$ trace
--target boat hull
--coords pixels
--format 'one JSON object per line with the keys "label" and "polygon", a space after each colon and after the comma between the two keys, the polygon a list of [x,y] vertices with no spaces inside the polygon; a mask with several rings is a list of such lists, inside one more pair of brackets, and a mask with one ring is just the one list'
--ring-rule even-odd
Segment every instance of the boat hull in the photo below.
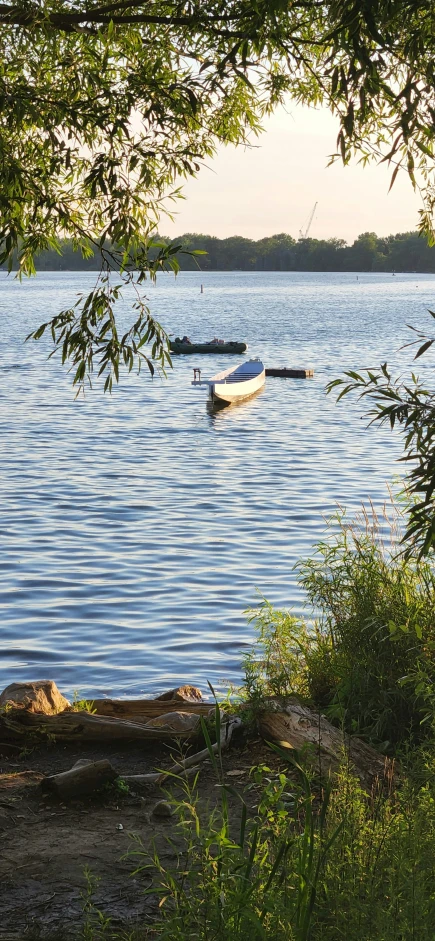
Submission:
{"label": "boat hull", "polygon": [[266,374],[264,364],[257,358],[244,361],[236,367],[232,366],[221,371],[210,379],[203,380],[199,369],[194,369],[194,378],[191,384],[195,386],[207,386],[209,391],[209,398],[212,404],[220,407],[244,401],[261,390],[265,383]]}
{"label": "boat hull", "polygon": [[250,380],[229,383],[219,382],[210,386],[210,396],[214,404],[223,405],[230,405],[242,402],[259,392],[263,387],[265,383],[265,371],[263,370],[259,375]]}
{"label": "boat hull", "polygon": [[171,341],[169,345],[171,353],[175,355],[208,354],[240,354],[246,352],[247,348],[247,344],[242,342],[231,342],[220,344],[214,344],[210,343],[202,344],[196,344],[176,343]]}

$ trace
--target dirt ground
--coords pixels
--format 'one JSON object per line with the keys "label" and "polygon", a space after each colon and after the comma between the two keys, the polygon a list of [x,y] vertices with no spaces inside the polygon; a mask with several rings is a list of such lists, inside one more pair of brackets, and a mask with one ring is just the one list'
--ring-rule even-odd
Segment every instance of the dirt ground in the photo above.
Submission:
{"label": "dirt ground", "polygon": [[[153,814],[153,807],[166,796],[159,787],[133,787],[125,796],[115,788],[89,801],[70,801],[67,805],[43,794],[38,786],[41,776],[67,770],[80,758],[108,758],[120,774],[146,773],[168,767],[179,754],[172,746],[153,750],[143,744],[123,744],[122,748],[51,745],[38,747],[26,754],[11,746],[0,746],[0,940],[5,941],[66,941],[83,936],[84,914],[89,883],[85,871],[92,873],[93,904],[110,919],[111,929],[128,929],[138,926],[146,932],[156,917],[158,899],[152,892],[152,878],[146,873],[131,875],[139,860],[130,854],[138,846],[133,837],[139,837],[145,850],[155,841],[160,855],[169,863],[180,843],[174,817],[162,818]],[[224,755],[224,771],[229,783],[244,793],[250,813],[256,812],[256,791],[250,787],[249,769],[261,763],[276,763],[272,753],[258,740],[238,739]],[[201,800],[212,803],[217,800],[216,777],[210,762],[204,762],[200,776],[199,789]],[[240,801],[230,798],[237,815]]]}

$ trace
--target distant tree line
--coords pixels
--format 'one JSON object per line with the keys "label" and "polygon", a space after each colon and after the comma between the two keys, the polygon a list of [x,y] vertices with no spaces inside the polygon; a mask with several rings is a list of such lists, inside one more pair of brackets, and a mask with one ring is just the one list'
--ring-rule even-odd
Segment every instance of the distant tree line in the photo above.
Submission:
{"label": "distant tree line", "polygon": [[[196,258],[182,254],[178,257],[182,270],[195,270],[198,266],[205,271],[239,270],[244,271],[345,271],[378,272],[435,272],[435,247],[430,247],[424,238],[413,232],[402,233],[379,238],[374,232],[362,233],[350,246],[344,240],[335,238],[324,240],[309,238],[296,240],[285,232],[255,241],[241,236],[234,236],[222,239],[202,234],[188,233],[174,240],[161,236],[160,241],[170,245],[181,245],[184,250],[200,249],[208,253]],[[62,244],[62,256],[50,250],[42,252],[36,260],[37,270],[98,270],[100,262],[98,257],[83,259],[79,253],[74,251],[70,241]]]}

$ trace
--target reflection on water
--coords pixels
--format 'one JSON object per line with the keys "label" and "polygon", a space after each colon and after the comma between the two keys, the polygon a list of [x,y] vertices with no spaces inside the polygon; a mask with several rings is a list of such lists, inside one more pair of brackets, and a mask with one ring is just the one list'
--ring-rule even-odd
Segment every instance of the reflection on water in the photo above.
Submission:
{"label": "reflection on water", "polygon": [[[231,413],[231,419],[244,421],[246,417],[245,409],[248,409],[255,399],[264,391],[264,387],[255,392],[245,399],[230,403],[217,399],[211,399],[208,395],[206,402],[206,410],[212,420],[218,417],[222,417],[222,411],[227,415]],[[237,410],[237,415],[233,416],[233,410]]]}
{"label": "reflection on water", "polygon": [[[128,376],[110,398],[95,390],[75,402],[67,374],[46,356],[50,346],[22,344],[32,327],[67,305],[93,281],[86,273],[45,274],[21,285],[1,275],[1,336],[0,431],[2,450],[0,477],[1,522],[0,597],[2,608],[0,687],[17,678],[53,677],[66,692],[78,689],[85,695],[154,692],[186,679],[206,688],[206,680],[240,679],[240,650],[253,636],[243,612],[258,601],[257,588],[274,603],[304,610],[293,566],[324,532],[324,519],[338,502],[352,510],[370,495],[378,506],[387,494],[386,482],[397,469],[398,444],[385,428],[365,432],[359,404],[336,405],[324,395],[324,385],[344,368],[372,367],[387,359],[406,364],[413,351],[393,352],[407,340],[406,323],[424,324],[426,308],[433,306],[434,276],[420,276],[417,301],[414,276],[356,275],[195,273],[160,280],[150,299],[156,315],[172,333],[197,337],[215,334],[249,340],[249,356],[260,356],[266,365],[313,366],[313,381],[268,379],[261,395],[220,411],[211,410],[203,391],[191,388],[192,359],[177,358],[167,380]],[[194,357],[206,376],[229,365],[224,356]]]}

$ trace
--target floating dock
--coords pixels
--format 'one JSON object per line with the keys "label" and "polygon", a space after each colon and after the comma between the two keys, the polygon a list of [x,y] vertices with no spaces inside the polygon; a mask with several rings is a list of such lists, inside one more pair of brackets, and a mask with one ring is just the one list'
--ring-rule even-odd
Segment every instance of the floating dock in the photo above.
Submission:
{"label": "floating dock", "polygon": [[299,379],[312,378],[314,375],[314,369],[302,369],[304,368],[295,369],[284,367],[265,368],[266,377],[294,378]]}

